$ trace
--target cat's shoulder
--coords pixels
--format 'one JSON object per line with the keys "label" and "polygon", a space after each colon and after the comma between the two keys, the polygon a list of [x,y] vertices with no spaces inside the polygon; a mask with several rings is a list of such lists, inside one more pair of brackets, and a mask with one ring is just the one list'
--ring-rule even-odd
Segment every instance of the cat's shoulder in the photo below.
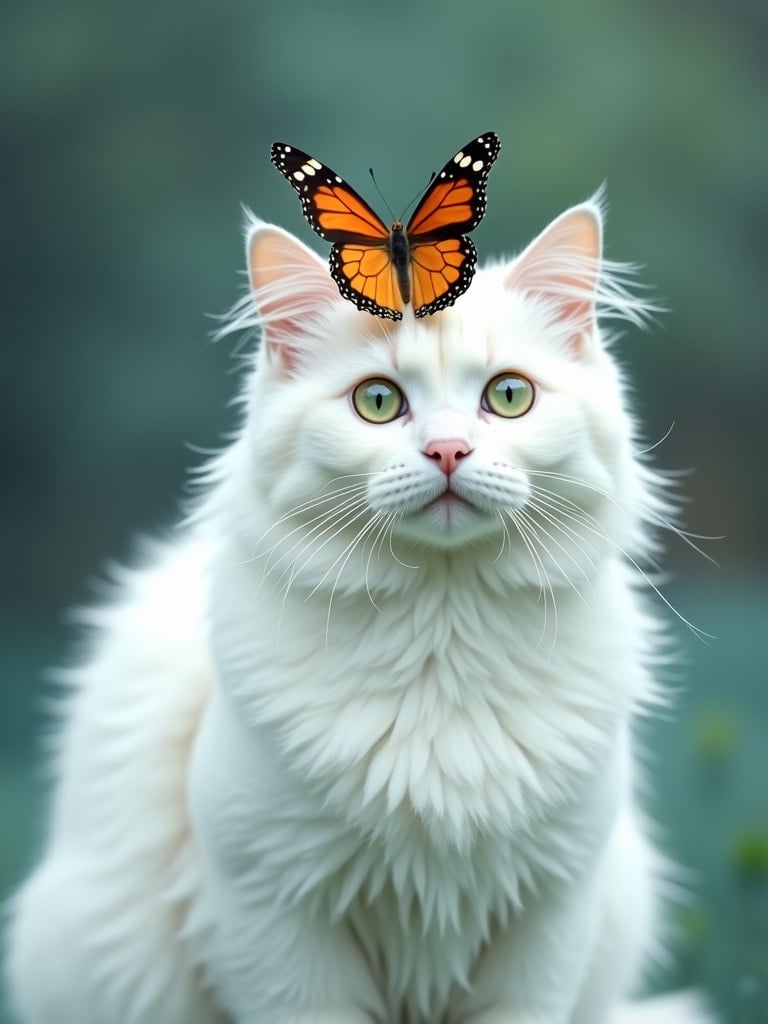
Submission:
{"label": "cat's shoulder", "polygon": [[137,654],[141,651],[146,655],[152,647],[180,649],[198,647],[205,637],[207,612],[206,579],[212,556],[212,543],[188,531],[162,540],[145,540],[138,544],[134,555],[127,563],[110,569],[108,583],[100,589],[100,598],[79,616],[83,624],[101,634],[102,643],[117,643],[122,649],[129,649],[133,643]]}

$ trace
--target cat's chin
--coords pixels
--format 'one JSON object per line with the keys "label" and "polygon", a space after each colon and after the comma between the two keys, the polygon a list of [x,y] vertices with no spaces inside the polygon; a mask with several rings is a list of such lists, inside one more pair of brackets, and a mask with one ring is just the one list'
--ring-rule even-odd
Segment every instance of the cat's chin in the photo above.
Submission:
{"label": "cat's chin", "polygon": [[417,512],[405,517],[400,522],[396,531],[423,544],[439,548],[455,548],[472,541],[497,533],[499,528],[498,519],[452,492],[445,492]]}

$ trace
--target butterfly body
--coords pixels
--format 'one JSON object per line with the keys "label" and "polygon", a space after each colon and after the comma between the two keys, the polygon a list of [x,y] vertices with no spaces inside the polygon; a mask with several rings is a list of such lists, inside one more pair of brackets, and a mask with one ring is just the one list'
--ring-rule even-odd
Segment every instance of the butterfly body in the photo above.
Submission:
{"label": "butterfly body", "polygon": [[390,229],[389,250],[391,263],[394,271],[401,296],[404,304],[410,303],[411,295],[410,266],[410,250],[407,236],[404,226],[401,221],[395,221]]}
{"label": "butterfly body", "polygon": [[473,277],[477,256],[474,244],[465,234],[476,227],[485,212],[487,177],[500,149],[500,141],[492,131],[472,140],[454,155],[434,178],[407,224],[397,220],[389,227],[339,175],[303,151],[281,143],[272,145],[271,160],[300,196],[304,216],[317,235],[331,242],[330,269],[342,295],[360,308],[377,316],[400,320],[405,306],[412,303],[416,317],[429,315],[452,304],[468,287]]}

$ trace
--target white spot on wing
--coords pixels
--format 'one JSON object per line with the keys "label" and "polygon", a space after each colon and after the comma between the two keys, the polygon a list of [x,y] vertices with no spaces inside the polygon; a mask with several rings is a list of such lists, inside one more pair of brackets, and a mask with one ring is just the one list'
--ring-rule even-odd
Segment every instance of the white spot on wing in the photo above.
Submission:
{"label": "white spot on wing", "polygon": [[465,154],[462,159],[458,162],[460,167],[465,168],[470,165],[471,161],[471,157]]}
{"label": "white spot on wing", "polygon": [[460,164],[464,156],[463,151],[459,151],[454,157],[454,161],[458,164]]}
{"label": "white spot on wing", "polygon": [[305,175],[299,170],[298,170],[294,172],[293,176],[296,180],[300,182],[304,180]]}
{"label": "white spot on wing", "polygon": [[473,171],[478,172],[483,168],[484,162],[478,158],[472,165]]}
{"label": "white spot on wing", "polygon": [[309,164],[317,170],[319,170],[322,168],[322,164],[314,158],[309,159]]}
{"label": "white spot on wing", "polygon": [[306,175],[314,176],[316,172],[314,167],[310,163],[306,163],[302,165],[302,170]]}

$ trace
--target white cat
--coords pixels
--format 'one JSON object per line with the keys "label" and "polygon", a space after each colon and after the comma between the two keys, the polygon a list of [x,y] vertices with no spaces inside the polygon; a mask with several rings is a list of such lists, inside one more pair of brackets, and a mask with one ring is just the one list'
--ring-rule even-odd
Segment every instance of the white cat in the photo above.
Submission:
{"label": "white cat", "polygon": [[514,261],[482,270],[454,307],[430,317],[386,324],[342,301],[324,263],[285,231],[254,220],[247,232],[251,293],[234,316],[232,330],[261,325],[264,340],[245,388],[243,426],[236,440],[210,467],[204,499],[174,541],[150,553],[143,568],[124,574],[113,602],[87,616],[94,632],[90,657],[74,671],[55,765],[58,779],[46,852],[12,906],[7,978],[22,1024],[466,1024],[693,1024],[706,1018],[690,996],[622,1006],[660,940],[656,898],[660,872],[633,805],[632,718],[659,695],[648,668],[660,644],[637,563],[655,550],[653,531],[669,513],[655,478],[639,458],[622,382],[597,325],[598,312],[639,322],[646,309],[622,284],[621,269],[602,261],[600,203],[591,201],[565,212]]}

